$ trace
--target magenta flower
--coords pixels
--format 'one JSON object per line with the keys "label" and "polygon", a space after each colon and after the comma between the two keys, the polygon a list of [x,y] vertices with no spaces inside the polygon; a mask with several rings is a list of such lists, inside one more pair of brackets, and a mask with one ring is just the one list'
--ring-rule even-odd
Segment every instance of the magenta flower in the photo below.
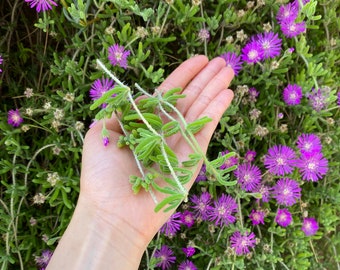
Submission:
{"label": "magenta flower", "polygon": [[233,234],[230,238],[231,247],[234,249],[236,254],[239,255],[244,255],[250,253],[250,248],[251,248],[255,247],[256,241],[256,237],[254,233],[253,232],[247,233],[246,231],[246,233],[242,235],[240,231],[237,231],[233,233]]}
{"label": "magenta flower", "polygon": [[277,181],[273,188],[273,196],[276,200],[279,205],[290,206],[296,203],[297,199],[301,199],[301,189],[297,181],[293,180],[289,178],[282,178]]}
{"label": "magenta flower", "polygon": [[107,137],[103,137],[102,141],[103,139],[103,144],[105,147],[108,146],[109,142],[109,138]]}
{"label": "magenta flower", "polygon": [[296,36],[306,31],[306,24],[304,21],[296,23],[297,22],[291,21],[283,21],[281,24],[281,30],[286,37],[291,38]]}
{"label": "magenta flower", "polygon": [[265,224],[264,223],[265,212],[261,210],[255,210],[253,208],[249,216],[249,217],[252,222],[252,226],[253,225]]}
{"label": "magenta flower", "polygon": [[195,182],[205,181],[207,180],[206,171],[206,166],[207,165],[203,164],[198,175],[195,180]]}
{"label": "magenta flower", "polygon": [[159,261],[156,265],[157,267],[161,267],[162,269],[163,270],[169,269],[174,262],[175,262],[176,258],[174,255],[173,251],[166,245],[162,245],[160,249],[156,250],[154,256],[155,258],[159,259]]}
{"label": "magenta flower", "polygon": [[322,88],[317,90],[313,89],[312,90],[312,91],[306,95],[309,101],[309,103],[315,111],[319,112],[320,111],[325,108],[326,108],[327,104],[327,100],[329,97],[329,88]]}
{"label": "magenta flower", "polygon": [[[3,63],[3,58],[1,54],[0,56],[0,65],[4,64]],[[0,67],[0,73],[2,73],[2,69]]]}
{"label": "magenta flower", "polygon": [[194,263],[189,260],[187,260],[183,262],[179,265],[178,270],[197,270],[197,268],[194,264]]}
{"label": "magenta flower", "polygon": [[262,47],[263,53],[263,59],[273,58],[279,55],[281,51],[282,41],[278,36],[278,34],[273,32],[265,32],[254,36],[254,40]]}
{"label": "magenta flower", "polygon": [[39,267],[43,268],[47,267],[48,264],[53,254],[54,253],[50,250],[44,250],[43,252],[42,250],[42,255],[38,257],[35,258],[35,262],[37,263]]}
{"label": "magenta flower", "polygon": [[264,202],[269,202],[271,194],[272,188],[266,185],[262,184],[261,184],[252,192],[260,193],[262,197],[261,200]]}
{"label": "magenta flower", "polygon": [[235,76],[237,76],[239,72],[242,68],[242,63],[241,56],[237,56],[237,54],[233,52],[228,52],[223,54],[219,57],[223,58],[226,62],[226,66],[228,66],[232,68],[234,72]]}
{"label": "magenta flower", "polygon": [[172,214],[166,223],[160,228],[160,232],[165,234],[165,235],[170,237],[175,235],[180,229],[181,223],[182,225],[181,218],[181,213],[179,212],[175,212],[177,213]]}
{"label": "magenta flower", "polygon": [[283,91],[283,99],[286,104],[290,106],[297,105],[301,103],[302,93],[302,89],[299,85],[295,84],[288,84],[288,85]]}
{"label": "magenta flower", "polygon": [[324,159],[322,152],[312,152],[314,153],[310,153],[302,154],[300,157],[297,161],[297,166],[302,176],[302,179],[308,181],[313,181],[313,182],[317,181],[323,177],[327,173],[328,169],[328,161],[325,157]]}
{"label": "magenta flower", "polygon": [[340,90],[337,94],[337,105],[340,106]]}
{"label": "magenta flower", "polygon": [[251,102],[255,102],[257,101],[257,97],[258,97],[260,93],[256,88],[252,87],[250,87],[248,91],[249,99]]}
{"label": "magenta flower", "polygon": [[130,52],[129,50],[125,50],[124,46],[121,46],[117,44],[113,45],[108,48],[108,58],[110,62],[113,66],[119,66],[125,69],[127,68],[127,58],[130,54]]}
{"label": "magenta flower", "polygon": [[191,227],[192,227],[195,221],[193,213],[187,210],[186,210],[182,213],[181,214],[181,220],[182,224],[183,224],[190,228]]}
{"label": "magenta flower", "polygon": [[297,147],[303,155],[304,154],[305,154],[317,152],[321,152],[322,148],[321,140],[320,139],[317,135],[313,134],[301,134],[297,139]]}
{"label": "magenta flower", "polygon": [[270,173],[281,176],[291,173],[294,169],[295,161],[296,163],[296,158],[295,153],[293,149],[287,146],[281,145],[276,145],[270,148],[269,147],[268,153],[265,155],[264,162],[265,167],[269,170]]}
{"label": "magenta flower", "polygon": [[242,189],[246,191],[253,191],[256,189],[260,182],[262,177],[260,169],[257,166],[250,163],[245,163],[240,165],[239,165],[235,171],[234,170],[234,175],[235,175]]}
{"label": "magenta flower", "polygon": [[256,63],[262,60],[264,55],[264,51],[261,45],[256,41],[252,41],[245,45],[245,46],[242,50],[241,59],[249,64]]}
{"label": "magenta flower", "polygon": [[30,7],[31,8],[32,8],[36,7],[36,11],[39,12],[43,11],[42,12],[53,9],[51,5],[58,6],[56,5],[58,4],[51,0],[25,0],[25,2],[29,3]]}
{"label": "magenta flower", "polygon": [[[238,164],[238,160],[237,156],[233,156],[231,157],[230,157],[226,160],[224,164],[220,166],[220,169],[223,170],[231,167]],[[222,157],[223,156],[229,153],[229,152],[230,151],[226,150],[222,152],[221,153]]]}
{"label": "magenta flower", "polygon": [[311,236],[315,234],[318,231],[319,227],[318,223],[315,219],[311,217],[312,218],[304,218],[303,223],[301,229],[304,232],[306,236]]}
{"label": "magenta flower", "polygon": [[23,122],[23,118],[22,118],[18,109],[14,110],[10,110],[8,113],[8,124],[9,124],[14,127],[19,127],[22,122]]}
{"label": "magenta flower", "polygon": [[209,211],[212,209],[212,206],[210,205],[211,201],[211,196],[209,192],[204,192],[198,197],[197,195],[193,195],[191,198],[191,202],[194,204],[191,208],[193,209],[194,215],[196,219],[207,220]]}
{"label": "magenta flower", "polygon": [[257,154],[256,151],[248,150],[245,154],[244,158],[246,162],[253,162]]}
{"label": "magenta flower", "polygon": [[283,227],[286,227],[291,224],[292,220],[292,215],[289,211],[288,209],[284,208],[282,209],[278,209],[275,219],[275,222],[279,225]]}
{"label": "magenta flower", "polygon": [[236,222],[236,217],[232,215],[237,212],[237,205],[235,199],[228,195],[222,194],[221,197],[214,201],[214,204],[211,210],[209,211],[208,216],[208,220],[210,221],[214,221],[216,226],[221,226],[230,224]]}
{"label": "magenta flower", "polygon": [[299,8],[298,3],[296,6],[296,3],[288,3],[288,4],[280,6],[279,10],[276,17],[278,21],[280,24],[284,22],[294,22],[297,17],[299,12]]}
{"label": "magenta flower", "polygon": [[182,248],[182,250],[186,256],[186,257],[190,257],[194,255],[196,251],[194,247],[189,246],[185,248]]}
{"label": "magenta flower", "polygon": [[[105,78],[100,78],[102,79],[96,79],[93,83],[89,92],[89,94],[92,100],[96,100],[100,98],[104,93],[114,88],[115,86],[115,84],[113,80]],[[105,103],[100,106],[103,108],[105,108],[107,104],[106,105]]]}

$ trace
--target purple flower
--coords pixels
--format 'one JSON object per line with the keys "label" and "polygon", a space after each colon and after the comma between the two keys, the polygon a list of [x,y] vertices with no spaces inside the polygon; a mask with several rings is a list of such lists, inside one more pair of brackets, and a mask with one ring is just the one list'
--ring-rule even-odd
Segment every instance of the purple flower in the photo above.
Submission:
{"label": "purple flower", "polygon": [[264,51],[261,45],[256,41],[252,41],[245,45],[246,46],[242,49],[242,53],[241,56],[242,60],[248,63],[249,64],[256,63],[262,60],[264,55]]}
{"label": "purple flower", "polygon": [[183,224],[190,228],[191,227],[192,227],[195,221],[193,213],[187,210],[185,210],[181,215],[181,220],[182,224]]}
{"label": "purple flower", "polygon": [[286,37],[291,38],[296,36],[306,31],[306,24],[304,21],[296,23],[297,22],[291,21],[283,21],[281,24],[281,30]]}
{"label": "purple flower", "polygon": [[275,219],[275,222],[279,225],[283,227],[286,227],[291,224],[292,220],[292,215],[289,211],[288,209],[284,208],[282,209],[278,209]]}
{"label": "purple flower", "polygon": [[129,50],[125,50],[124,46],[121,46],[117,44],[113,45],[108,48],[108,58],[110,62],[113,66],[119,66],[125,69],[127,68],[127,58],[130,54],[130,52]]}
{"label": "purple flower", "polygon": [[247,233],[246,231],[246,233],[242,235],[240,231],[235,231],[231,237],[230,236],[231,247],[234,248],[236,254],[238,255],[242,255],[250,253],[250,251],[249,249],[254,247],[256,243],[256,237],[254,233],[253,232]]}
{"label": "purple flower", "polygon": [[307,236],[311,236],[315,234],[318,231],[319,227],[318,222],[313,218],[304,218],[303,223],[301,229],[305,234]]}
{"label": "purple flower", "polygon": [[246,191],[252,191],[256,189],[260,182],[262,177],[260,169],[257,166],[250,163],[246,163],[239,165],[237,169],[234,171],[234,175],[235,175],[237,179],[239,184],[240,184],[242,189]]}
{"label": "purple flower", "polygon": [[340,106],[340,90],[337,94],[337,105]]}
{"label": "purple flower", "polygon": [[281,50],[282,40],[279,38],[277,33],[271,32],[267,32],[265,33],[259,34],[254,37],[254,40],[262,47],[263,53],[263,59],[273,58],[279,55],[280,55]]}
{"label": "purple flower", "polygon": [[189,246],[185,248],[182,248],[182,251],[185,253],[186,257],[190,257],[194,255],[196,251],[194,247]]}
{"label": "purple flower", "polygon": [[282,178],[278,180],[276,184],[273,188],[273,196],[276,200],[279,205],[291,206],[292,205],[296,203],[296,200],[301,198],[301,189],[299,185],[296,181],[289,178]]}
{"label": "purple flower", "polygon": [[320,152],[313,152],[315,153],[310,153],[302,154],[298,160],[297,161],[297,166],[302,176],[302,179],[308,181],[317,181],[320,179],[327,173],[328,169],[328,159],[324,158],[322,153]]}
{"label": "purple flower", "polygon": [[109,138],[107,137],[103,137],[102,141],[103,139],[103,144],[105,147],[108,146],[109,142]]}
{"label": "purple flower", "polygon": [[25,2],[30,3],[30,8],[34,8],[36,5],[36,11],[38,12],[42,11],[42,12],[53,9],[51,5],[58,6],[56,5],[58,4],[51,0],[25,0]]}
{"label": "purple flower", "polygon": [[209,210],[208,217],[209,221],[214,221],[216,226],[221,226],[230,224],[236,222],[236,217],[232,215],[237,212],[237,205],[235,199],[228,195],[222,194],[221,197],[214,201],[214,205],[210,211]]}
{"label": "purple flower", "polygon": [[223,54],[219,57],[223,58],[226,62],[226,66],[228,66],[232,68],[234,72],[235,76],[237,76],[239,72],[242,68],[242,63],[241,56],[237,56],[237,54],[233,52],[228,52]]}
{"label": "purple flower", "polygon": [[203,164],[198,175],[195,180],[195,182],[205,181],[207,180],[206,171],[206,166],[207,165]]}
{"label": "purple flower", "polygon": [[288,85],[283,91],[283,99],[286,104],[290,106],[300,104],[302,96],[302,89],[299,85],[295,84],[288,84]]}
{"label": "purple flower", "polygon": [[252,102],[256,102],[260,92],[255,88],[254,87],[250,87],[248,91],[249,99]]}
{"label": "purple flower", "polygon": [[299,6],[294,3],[288,3],[288,4],[280,6],[279,10],[276,17],[278,21],[280,24],[284,22],[293,22],[297,18],[299,11]]}
{"label": "purple flower", "polygon": [[[104,93],[114,88],[115,86],[115,84],[113,80],[105,78],[100,78],[102,79],[96,79],[93,83],[89,92],[89,94],[92,100],[96,100],[100,98]],[[100,106],[103,108],[105,108],[107,104],[106,105],[105,103]]]}
{"label": "purple flower", "polygon": [[244,158],[246,162],[250,162],[254,161],[255,158],[257,154],[256,151],[248,150],[245,155]]}
{"label": "purple flower", "polygon": [[[1,54],[0,56],[0,65],[4,64],[3,63],[3,59]],[[2,69],[0,67],[0,73],[2,73]]]}
{"label": "purple flower", "polygon": [[[237,156],[233,156],[231,157],[230,157],[226,160],[224,164],[220,166],[220,169],[223,170],[231,167],[238,164],[238,160]],[[230,151],[226,150],[221,153],[222,157],[223,156],[229,153],[229,152]]]}
{"label": "purple flower", "polygon": [[322,148],[322,145],[319,137],[314,134],[301,134],[297,139],[297,147],[300,151],[302,154],[306,154],[316,152],[321,152]]}
{"label": "purple flower", "polygon": [[295,153],[293,149],[287,146],[281,145],[276,145],[270,148],[269,149],[267,155],[265,155],[264,162],[265,167],[269,170],[270,173],[281,176],[287,174],[291,173],[294,169],[295,161],[296,163],[296,158]]}
{"label": "purple flower", "polygon": [[48,264],[53,254],[54,253],[50,250],[44,250],[43,252],[42,250],[42,255],[38,257],[35,258],[35,262],[37,263],[39,267],[43,268],[47,267]]}
{"label": "purple flower", "polygon": [[252,225],[264,224],[264,222],[265,212],[261,210],[255,210],[253,208],[249,216],[249,217],[252,222]]}
{"label": "purple flower", "polygon": [[23,118],[22,118],[18,109],[14,110],[10,110],[8,113],[8,124],[9,124],[14,127],[19,127],[22,122],[23,122]]}
{"label": "purple flower", "polygon": [[319,90],[312,89],[312,91],[306,95],[309,100],[309,103],[315,111],[319,112],[327,106],[327,99],[329,98],[330,90],[328,87],[324,87],[326,88],[317,89]]}
{"label": "purple flower", "polygon": [[179,265],[178,270],[197,270],[197,268],[194,264],[194,263],[189,260],[187,260],[183,262]]}
{"label": "purple flower", "polygon": [[181,213],[179,212],[175,212],[177,213],[172,214],[166,223],[160,228],[160,232],[165,234],[167,236],[171,237],[175,235],[180,229],[181,223]]}
{"label": "purple flower", "polygon": [[160,260],[156,265],[157,267],[161,267],[162,269],[163,270],[169,269],[174,262],[175,262],[176,258],[174,255],[173,251],[166,245],[162,245],[161,248],[155,251],[154,257],[159,259]]}
{"label": "purple flower", "polygon": [[193,195],[191,198],[191,202],[194,204],[191,208],[193,209],[194,215],[196,219],[198,218],[202,220],[207,220],[208,218],[208,213],[212,208],[211,204],[210,206],[211,200],[211,196],[208,192],[204,192],[198,197],[197,195]]}
{"label": "purple flower", "polygon": [[266,185],[262,184],[261,184],[252,192],[260,193],[262,197],[261,200],[264,202],[269,202],[272,189],[272,188]]}

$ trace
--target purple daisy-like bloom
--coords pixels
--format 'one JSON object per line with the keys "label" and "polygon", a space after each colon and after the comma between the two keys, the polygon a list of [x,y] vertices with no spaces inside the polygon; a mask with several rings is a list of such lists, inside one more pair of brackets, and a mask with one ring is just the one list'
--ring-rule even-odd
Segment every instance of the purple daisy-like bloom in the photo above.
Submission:
{"label": "purple daisy-like bloom", "polygon": [[10,110],[8,113],[8,124],[9,124],[14,127],[19,127],[22,122],[23,122],[23,118],[22,118],[18,109],[14,110]]}
{"label": "purple daisy-like bloom", "polygon": [[163,270],[169,269],[174,262],[175,262],[176,258],[174,255],[173,251],[166,245],[162,245],[161,248],[155,251],[154,257],[160,260],[156,265],[157,267],[161,267],[162,269]]}
{"label": "purple daisy-like bloom", "polygon": [[181,223],[182,225],[181,219],[181,215],[183,215],[179,212],[175,212],[177,213],[172,214],[166,223],[161,227],[160,232],[165,234],[167,236],[171,237],[175,235],[180,229]]}
{"label": "purple daisy-like bloom", "polygon": [[296,203],[297,199],[301,199],[301,189],[297,181],[294,180],[289,178],[282,178],[277,181],[277,182],[273,188],[273,196],[276,200],[279,205],[290,206]]}
{"label": "purple daisy-like bloom", "polygon": [[280,6],[279,10],[276,17],[278,21],[281,25],[282,22],[293,22],[297,18],[299,11],[299,6],[294,3],[288,3],[288,4]]}
{"label": "purple daisy-like bloom", "polygon": [[303,223],[301,229],[304,232],[306,236],[311,236],[315,234],[318,231],[319,227],[318,223],[315,219],[311,217],[312,218],[304,218]]}
{"label": "purple daisy-like bloom", "polygon": [[190,257],[194,255],[196,251],[194,247],[190,246],[189,246],[185,248],[182,248],[182,250],[186,256],[186,257]]}
{"label": "purple daisy-like bloom", "polygon": [[124,46],[121,46],[117,44],[113,45],[108,48],[108,58],[110,62],[113,66],[119,66],[125,69],[127,68],[127,58],[130,54],[130,52],[129,50],[125,50]]}
{"label": "purple daisy-like bloom", "polygon": [[218,199],[214,201],[214,204],[211,210],[209,211],[208,216],[208,220],[210,221],[214,221],[216,226],[221,226],[230,224],[236,222],[236,217],[232,215],[237,212],[237,204],[234,198],[233,198],[229,195],[222,194]]}
{"label": "purple daisy-like bloom", "polygon": [[194,205],[190,207],[193,209],[194,215],[196,219],[198,218],[202,220],[207,220],[209,211],[212,209],[212,206],[210,205],[211,201],[211,196],[209,192],[203,192],[200,196],[194,195],[191,197],[191,201]]}
{"label": "purple daisy-like bloom", "polygon": [[43,11],[42,12],[53,9],[52,8],[52,5],[57,6],[57,5],[58,4],[51,0],[25,0],[25,2],[29,3],[30,7],[31,8],[32,8],[36,7],[36,11],[39,12]]}
{"label": "purple daisy-like bloom", "polygon": [[256,41],[252,41],[245,45],[245,46],[242,50],[241,59],[249,64],[256,63],[262,60],[263,59],[264,51],[261,45]]}
{"label": "purple daisy-like bloom", "polygon": [[302,175],[302,179],[308,181],[313,181],[313,182],[317,181],[323,177],[327,173],[328,169],[328,160],[325,158],[321,152],[312,152],[314,153],[310,153],[302,154],[298,160],[296,165],[299,169],[299,171]]}
{"label": "purple daisy-like bloom", "polygon": [[234,175],[235,175],[242,189],[246,191],[254,191],[260,183],[261,179],[262,178],[260,169],[257,166],[250,163],[245,163],[240,165],[239,165],[237,169],[234,171]]}
{"label": "purple daisy-like bloom", "polygon": [[188,260],[185,261],[182,262],[182,264],[181,262],[178,268],[178,270],[196,270],[198,269],[192,261]]}
{"label": "purple daisy-like bloom", "polygon": [[181,214],[181,220],[182,224],[183,224],[190,228],[191,227],[192,227],[195,221],[193,213],[187,210],[186,210],[182,213]]}
{"label": "purple daisy-like bloom", "polygon": [[240,231],[235,231],[231,237],[230,236],[231,247],[236,251],[234,252],[238,255],[244,255],[250,253],[250,248],[251,248],[255,247],[256,241],[256,237],[254,233],[253,232],[247,233],[246,231],[246,233],[242,235]]}
{"label": "purple daisy-like bloom", "polygon": [[35,262],[39,265],[38,266],[43,268],[47,267],[48,264],[53,254],[54,253],[50,250],[44,250],[43,252],[42,250],[42,255],[35,258]]}
{"label": "purple daisy-like bloom", "polygon": [[317,135],[313,134],[301,134],[297,139],[297,147],[303,155],[304,154],[305,154],[317,152],[321,152],[322,148],[321,140],[320,139]]}
{"label": "purple daisy-like bloom", "polygon": [[276,145],[270,148],[269,147],[268,153],[265,155],[264,162],[265,167],[269,170],[270,173],[281,176],[291,173],[294,169],[295,161],[296,163],[296,158],[295,153],[293,149],[287,146],[283,145]]}
{"label": "purple daisy-like bloom", "polygon": [[253,162],[257,154],[256,151],[250,150],[248,150],[245,154],[244,158],[246,162]]}
{"label": "purple daisy-like bloom", "polygon": [[249,217],[252,222],[252,226],[253,225],[265,224],[264,223],[265,212],[261,210],[255,210],[253,208],[249,216]]}
{"label": "purple daisy-like bloom", "polygon": [[326,88],[317,89],[319,90],[312,89],[312,91],[306,95],[309,101],[309,103],[315,111],[319,112],[320,111],[325,108],[326,108],[327,104],[327,99],[329,98],[329,94],[330,92],[329,88],[325,87]]}
{"label": "purple daisy-like bloom", "polygon": [[198,175],[197,176],[195,180],[195,182],[205,181],[207,180],[206,171],[206,166],[207,165],[203,164]]}
{"label": "purple daisy-like bloom", "polygon": [[[220,169],[223,170],[231,167],[238,164],[238,160],[237,156],[233,156],[231,157],[230,157],[226,160],[224,164],[220,166]],[[230,151],[226,150],[222,152],[221,153],[222,157],[223,156],[229,153],[229,152]]]}
{"label": "purple daisy-like bloom", "polygon": [[296,36],[306,31],[306,24],[304,21],[300,22],[288,21],[283,21],[281,24],[281,30],[286,37],[291,38]]}
{"label": "purple daisy-like bloom", "polygon": [[295,84],[288,84],[288,85],[283,91],[283,99],[286,104],[290,106],[297,105],[301,103],[302,93],[302,89],[299,85]]}
{"label": "purple daisy-like bloom", "polygon": [[267,32],[256,35],[253,39],[262,47],[263,51],[263,59],[273,58],[279,55],[281,51],[282,41],[278,36],[278,34],[273,32]]}
{"label": "purple daisy-like bloom", "polygon": [[269,202],[272,190],[273,189],[269,186],[262,184],[261,184],[252,192],[260,193],[262,197],[261,200],[264,202]]}
{"label": "purple daisy-like bloom", "polygon": [[232,68],[234,72],[235,76],[237,76],[242,68],[242,63],[241,56],[238,56],[236,53],[232,52],[228,52],[221,55],[219,56],[224,59],[226,63],[226,66],[228,66]]}
{"label": "purple daisy-like bloom", "polygon": [[[92,100],[96,100],[100,98],[103,94],[112,89],[115,87],[115,84],[113,80],[105,78],[100,78],[102,79],[96,79],[93,83],[89,92],[89,94]],[[106,106],[106,104],[105,103],[100,106],[103,108],[107,107]]]}
{"label": "purple daisy-like bloom", "polygon": [[284,208],[282,209],[278,209],[275,219],[275,222],[279,225],[283,227],[286,227],[291,224],[292,220],[292,215],[289,211],[288,209]]}

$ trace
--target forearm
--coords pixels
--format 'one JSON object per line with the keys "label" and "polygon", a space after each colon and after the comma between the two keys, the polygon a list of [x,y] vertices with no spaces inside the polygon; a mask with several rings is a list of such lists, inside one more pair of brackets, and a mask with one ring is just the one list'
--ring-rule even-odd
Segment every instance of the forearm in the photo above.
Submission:
{"label": "forearm", "polygon": [[138,269],[142,255],[145,249],[145,245],[142,240],[136,239],[138,236],[135,231],[128,226],[124,225],[121,220],[117,220],[116,224],[108,224],[100,218],[98,218],[97,213],[90,208],[80,202],[79,201],[71,221],[68,227],[59,243],[49,264],[46,270],[61,269],[92,269],[130,269],[128,270]]}

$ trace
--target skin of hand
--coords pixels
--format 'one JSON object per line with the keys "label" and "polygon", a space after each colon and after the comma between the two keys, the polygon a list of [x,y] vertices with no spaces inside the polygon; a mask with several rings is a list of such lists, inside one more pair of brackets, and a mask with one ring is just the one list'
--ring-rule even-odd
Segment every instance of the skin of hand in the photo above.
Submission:
{"label": "skin of hand", "polygon": [[[129,175],[140,175],[131,151],[127,147],[117,148],[117,140],[122,133],[116,118],[106,120],[110,143],[104,148],[101,133],[103,123],[99,122],[87,132],[83,148],[82,169],[81,174],[80,193],[76,208],[70,223],[59,243],[49,264],[47,269],[137,269],[144,251],[151,240],[172,213],[154,212],[155,204],[149,193],[141,190],[137,195],[133,193],[129,179]],[[181,87],[186,97],[178,101],[177,106],[187,121],[190,122],[200,117],[207,116],[213,119],[199,132],[195,136],[203,151],[207,150],[208,144],[219,121],[225,111],[232,101],[233,93],[228,87],[234,75],[233,71],[222,58],[215,58],[210,61],[204,55],[198,55],[187,60],[174,70],[157,90],[166,91],[176,87]],[[168,144],[176,153],[180,161],[188,160],[188,155],[193,152],[179,133],[168,138]],[[185,188],[189,190],[199,172],[199,168]],[[157,198],[161,198],[161,194],[156,194]]]}

